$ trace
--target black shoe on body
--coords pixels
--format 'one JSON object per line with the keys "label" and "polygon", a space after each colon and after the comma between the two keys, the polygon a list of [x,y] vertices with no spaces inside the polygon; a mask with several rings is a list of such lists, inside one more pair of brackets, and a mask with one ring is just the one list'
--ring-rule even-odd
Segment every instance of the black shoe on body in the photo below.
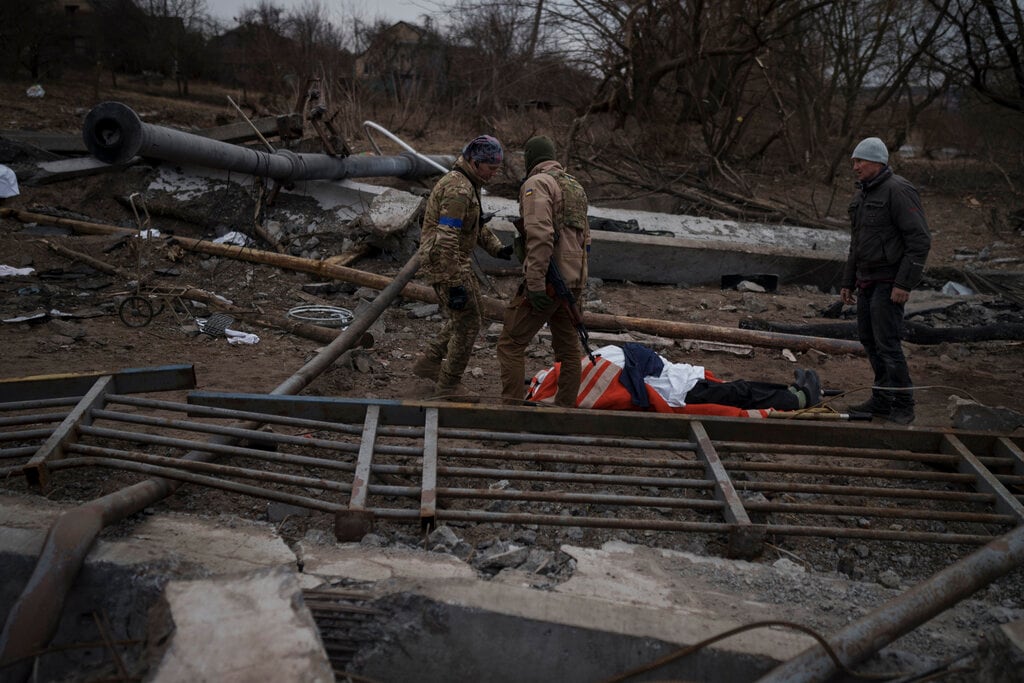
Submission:
{"label": "black shoe on body", "polygon": [[796,387],[806,395],[808,408],[816,406],[821,403],[821,388],[820,379],[817,374],[813,369],[798,369],[794,371]]}

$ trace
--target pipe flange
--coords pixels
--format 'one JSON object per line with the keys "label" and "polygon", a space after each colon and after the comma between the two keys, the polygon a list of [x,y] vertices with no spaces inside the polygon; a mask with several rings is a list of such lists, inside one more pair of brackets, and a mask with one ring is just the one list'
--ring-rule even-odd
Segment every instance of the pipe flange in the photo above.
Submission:
{"label": "pipe flange", "polygon": [[110,164],[124,163],[137,156],[143,141],[143,124],[136,113],[128,106],[118,102],[105,102],[96,106],[87,114],[83,126],[83,140],[91,155],[103,162]]}

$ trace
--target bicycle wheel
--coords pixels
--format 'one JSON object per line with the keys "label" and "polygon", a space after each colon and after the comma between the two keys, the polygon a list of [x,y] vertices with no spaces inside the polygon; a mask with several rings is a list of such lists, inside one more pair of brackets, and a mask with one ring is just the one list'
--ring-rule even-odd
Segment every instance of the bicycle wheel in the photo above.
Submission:
{"label": "bicycle wheel", "polygon": [[148,325],[154,317],[154,312],[151,302],[146,298],[133,295],[124,299],[120,305],[118,311],[119,317],[124,324],[129,327],[142,327]]}

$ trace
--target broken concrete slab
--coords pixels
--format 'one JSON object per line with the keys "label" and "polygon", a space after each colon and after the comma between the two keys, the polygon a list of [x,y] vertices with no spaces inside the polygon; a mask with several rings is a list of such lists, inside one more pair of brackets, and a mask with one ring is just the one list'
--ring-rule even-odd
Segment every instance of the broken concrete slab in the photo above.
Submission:
{"label": "broken concrete slab", "polygon": [[[293,570],[297,565],[296,557],[270,526],[227,517],[210,521],[182,515],[143,515],[132,524],[127,535],[98,540],[88,555],[65,602],[53,641],[59,643],[93,641],[101,637],[90,615],[101,614],[109,621],[109,636],[129,644],[118,648],[129,667],[144,668],[146,628],[150,608],[156,604],[167,581],[271,569]],[[39,496],[0,495],[0,586],[0,614],[6,619],[32,575],[47,534],[57,517],[72,507],[53,503]],[[110,656],[103,647],[86,650],[71,649],[38,659],[36,666],[39,680],[60,680],[108,665]]]}
{"label": "broken concrete slab", "polygon": [[147,680],[155,682],[190,681],[201,682],[293,681],[326,682],[336,680],[312,616],[301,600],[301,589],[293,571],[278,567],[241,574],[220,576],[210,579],[168,582],[164,592],[167,618],[150,637],[156,643],[167,637],[169,644]]}
{"label": "broken concrete slab", "polygon": [[387,189],[372,200],[369,208],[359,219],[359,227],[369,233],[370,237],[376,239],[388,239],[405,233],[410,229],[419,216],[426,201],[423,197],[393,189]]}
{"label": "broken concrete slab", "polygon": [[[811,284],[825,290],[835,286],[848,249],[849,236],[843,232],[788,226],[770,226],[715,220],[698,217],[590,207],[590,217],[638,221],[641,229],[655,234],[592,231],[590,274],[599,278],[661,284],[696,284],[719,283],[722,273],[771,271],[785,284]],[[292,191],[315,200],[320,210],[333,212],[339,221],[348,221],[369,211],[375,197],[387,193],[392,197],[402,197],[401,206],[408,207],[423,199],[394,189],[352,181],[305,180],[297,183]],[[249,176],[190,166],[172,167],[161,165],[160,179],[148,189],[168,191],[183,201],[191,201],[209,179],[249,182]],[[490,196],[483,197],[483,210],[499,215],[487,225],[508,245],[516,232],[509,219],[519,214],[516,200]],[[482,269],[505,268],[509,264],[477,250],[476,256]],[[416,224],[410,224],[398,249],[407,249],[419,238]],[[390,218],[383,225],[397,225]],[[296,222],[304,220],[302,216],[294,215]]]}
{"label": "broken concrete slab", "polygon": [[1020,427],[1024,427],[1024,413],[1001,406],[988,406],[953,395],[949,397],[949,414],[953,428],[983,431],[993,431],[1009,433]]}

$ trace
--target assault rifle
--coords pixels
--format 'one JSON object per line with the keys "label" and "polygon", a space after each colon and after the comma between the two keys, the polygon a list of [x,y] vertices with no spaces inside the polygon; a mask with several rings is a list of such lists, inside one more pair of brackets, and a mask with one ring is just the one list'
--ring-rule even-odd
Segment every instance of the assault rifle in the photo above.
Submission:
{"label": "assault rifle", "polygon": [[[572,323],[576,330],[583,348],[592,364],[596,365],[596,359],[589,345],[589,333],[584,323],[574,295],[565,282],[553,256],[549,260],[545,279],[551,286],[554,291],[555,298],[559,300],[566,308]],[[513,220],[513,224],[525,246],[526,237],[524,225],[521,216]]]}

